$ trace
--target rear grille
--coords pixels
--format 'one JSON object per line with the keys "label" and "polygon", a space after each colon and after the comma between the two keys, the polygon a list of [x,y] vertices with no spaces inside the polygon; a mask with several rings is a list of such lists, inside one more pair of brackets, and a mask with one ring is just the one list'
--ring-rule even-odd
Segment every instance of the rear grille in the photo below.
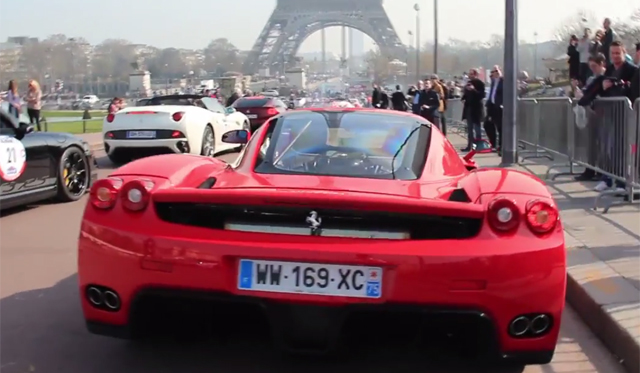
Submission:
{"label": "rear grille", "polygon": [[[127,138],[127,130],[116,130],[114,131],[108,131],[114,135],[111,139],[122,140],[130,140],[134,141],[139,140],[150,140],[147,138],[136,139],[136,138],[131,139]],[[156,137],[151,139],[153,140],[158,139],[168,139],[172,138],[172,134],[176,131],[172,130],[146,130],[143,131],[156,131]]]}
{"label": "rear grille", "polygon": [[[322,229],[368,231],[374,230],[398,232],[408,232],[410,240],[462,239],[474,237],[479,233],[482,225],[482,219],[460,218],[415,214],[404,214],[385,212],[325,209],[314,209],[322,219]],[[306,221],[312,208],[269,206],[253,206],[189,203],[155,202],[155,209],[160,219],[167,222],[184,225],[223,230],[228,223],[266,225],[276,227],[286,227],[290,229],[303,229],[311,234],[309,225]]]}

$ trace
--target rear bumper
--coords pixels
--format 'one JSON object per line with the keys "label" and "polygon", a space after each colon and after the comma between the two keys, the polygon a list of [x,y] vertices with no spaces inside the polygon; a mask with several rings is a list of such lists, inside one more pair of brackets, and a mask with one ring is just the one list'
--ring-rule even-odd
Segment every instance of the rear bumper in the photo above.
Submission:
{"label": "rear bumper", "polygon": [[[463,337],[470,339],[477,348],[473,355],[496,361],[525,365],[549,363],[553,357],[555,345],[547,349],[537,349],[514,351],[503,351],[498,340],[495,321],[485,313],[471,309],[445,308],[428,305],[400,305],[396,304],[376,305],[351,304],[340,307],[306,304],[284,303],[257,297],[246,297],[214,292],[200,292],[171,289],[147,288],[140,291],[133,300],[131,314],[136,316],[126,325],[115,325],[97,321],[86,320],[87,329],[94,334],[123,339],[136,338],[141,329],[140,325],[152,309],[158,310],[157,306],[146,307],[145,301],[151,298],[165,302],[169,299],[181,302],[194,300],[211,302],[212,307],[217,308],[251,306],[264,313],[274,342],[280,350],[295,353],[330,353],[338,346],[338,342],[349,338],[353,330],[365,323],[376,326],[376,330],[369,330],[374,335],[383,335],[386,339],[385,329],[404,327],[407,340],[418,341],[433,334],[434,326],[441,327],[446,325],[449,335],[464,331]],[[159,330],[153,325],[155,333],[163,334],[167,330]],[[230,319],[225,317],[218,320],[222,323],[228,323]],[[243,312],[243,308],[234,308],[235,312]]]}
{"label": "rear bumper", "polygon": [[110,155],[119,152],[131,152],[140,151],[147,152],[156,150],[160,153],[165,152],[182,153],[182,152],[179,146],[180,143],[187,143],[187,138],[180,138],[176,139],[172,138],[173,139],[156,139],[142,140],[138,139],[124,140],[116,140],[104,139],[106,153]]}
{"label": "rear bumper", "polygon": [[[333,239],[330,245],[297,245],[289,240],[273,238],[259,243],[251,239],[262,235],[247,233],[245,242],[226,242],[213,240],[209,230],[197,228],[160,224],[130,232],[125,223],[117,230],[84,219],[79,244],[79,292],[84,295],[89,285],[103,286],[114,290],[120,295],[122,306],[116,313],[94,308],[83,296],[82,307],[89,329],[95,333],[127,338],[132,336],[137,305],[150,295],[178,299],[204,298],[227,304],[253,304],[265,312],[275,336],[289,347],[300,345],[297,340],[320,334],[332,344],[338,332],[326,336],[326,330],[342,332],[347,318],[362,311],[386,315],[397,313],[430,319],[436,315],[461,316],[463,320],[473,319],[484,325],[502,358],[528,364],[547,363],[553,354],[558,336],[564,303],[566,280],[565,252],[562,239],[530,239],[495,241],[467,240],[397,242],[373,245],[369,243],[355,244]],[[257,292],[238,290],[238,263],[241,258],[375,266],[385,267],[382,298],[371,299]],[[543,313],[550,315],[554,321],[549,333],[533,338],[513,338],[508,333],[508,325],[517,315]],[[306,319],[323,326],[319,331],[292,321]],[[291,330],[306,331],[308,336],[288,335]],[[166,237],[168,231],[177,233],[178,238]]]}

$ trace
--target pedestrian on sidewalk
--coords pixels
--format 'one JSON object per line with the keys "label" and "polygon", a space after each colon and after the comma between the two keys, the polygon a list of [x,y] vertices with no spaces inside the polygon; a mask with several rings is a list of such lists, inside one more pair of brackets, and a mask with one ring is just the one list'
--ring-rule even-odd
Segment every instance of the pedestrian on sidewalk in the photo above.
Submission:
{"label": "pedestrian on sidewalk", "polygon": [[439,128],[440,128],[440,123],[439,119],[440,113],[439,111],[441,104],[440,96],[438,94],[434,89],[432,80],[426,79],[424,81],[424,90],[420,92],[420,98],[421,116]]}
{"label": "pedestrian on sidewalk", "polygon": [[495,65],[491,71],[491,86],[489,92],[489,96],[486,102],[487,115],[484,124],[485,131],[493,149],[499,152],[501,147],[502,131],[503,101],[503,82],[502,73],[499,66]]}
{"label": "pedestrian on sidewalk", "polygon": [[26,97],[27,105],[27,110],[30,122],[31,125],[35,124],[38,131],[41,131],[40,119],[40,115],[42,102],[42,93],[41,88],[39,84],[36,80],[30,80],[28,88],[28,92]]}
{"label": "pedestrian on sidewalk", "polygon": [[484,106],[483,101],[486,95],[484,82],[478,79],[478,70],[474,68],[469,71],[467,84],[466,82],[464,93],[461,99],[464,103],[462,120],[466,120],[468,140],[467,148],[461,149],[461,151],[466,152],[471,151],[474,143],[482,139],[481,123],[483,122],[484,112]]}
{"label": "pedestrian on sidewalk", "polygon": [[408,109],[407,99],[405,95],[401,89],[400,85],[396,85],[396,91],[392,94],[391,99],[392,107],[393,105],[393,110],[406,112]]}
{"label": "pedestrian on sidewalk", "polygon": [[20,114],[21,110],[21,98],[18,92],[18,88],[17,84],[14,80],[10,80],[7,90],[7,94],[6,99],[9,104],[9,114],[14,116],[19,119]]}

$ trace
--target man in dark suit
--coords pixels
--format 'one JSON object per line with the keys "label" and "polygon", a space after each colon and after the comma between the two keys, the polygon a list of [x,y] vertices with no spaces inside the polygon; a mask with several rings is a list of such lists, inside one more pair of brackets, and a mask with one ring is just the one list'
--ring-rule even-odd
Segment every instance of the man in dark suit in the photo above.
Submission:
{"label": "man in dark suit", "polygon": [[402,111],[406,112],[408,108],[406,96],[405,95],[402,91],[400,85],[396,85],[396,91],[392,94],[391,99],[393,110],[398,111]]}
{"label": "man in dark suit", "polygon": [[371,97],[371,103],[372,107],[377,108],[380,103],[381,96],[380,93],[380,89],[377,84],[373,84],[373,91]]}
{"label": "man in dark suit", "polygon": [[478,77],[478,69],[471,69],[468,75],[469,79],[464,89],[464,93],[461,99],[464,103],[462,120],[466,120],[468,136],[468,146],[460,151],[466,152],[470,151],[475,141],[482,138],[481,124],[483,120],[484,112],[484,108],[483,101],[485,97],[485,84]]}
{"label": "man in dark suit", "polygon": [[500,150],[501,146],[503,107],[503,80],[501,71],[498,65],[495,65],[491,71],[491,86],[489,92],[489,96],[486,101],[486,119],[484,123],[485,130],[493,149]]}
{"label": "man in dark suit", "polygon": [[380,96],[379,102],[377,107],[381,109],[389,109],[390,103],[390,99],[388,94],[384,88],[380,88],[379,98]]}
{"label": "man in dark suit", "polygon": [[420,115],[424,118],[435,125],[440,127],[439,116],[440,98],[437,92],[433,90],[433,86],[431,80],[426,79],[424,82],[424,88],[419,94]]}

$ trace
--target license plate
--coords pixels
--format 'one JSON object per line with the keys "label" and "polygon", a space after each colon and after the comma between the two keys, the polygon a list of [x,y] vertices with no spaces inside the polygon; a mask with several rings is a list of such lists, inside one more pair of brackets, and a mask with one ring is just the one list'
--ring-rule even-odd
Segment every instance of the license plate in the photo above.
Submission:
{"label": "license plate", "polygon": [[239,263],[238,289],[242,290],[285,293],[310,294],[328,296],[340,296],[366,298],[381,298],[383,268],[374,267],[325,264],[290,262],[251,260],[242,259]]}
{"label": "license plate", "polygon": [[255,114],[246,114],[247,118],[252,119],[256,119],[259,117]]}
{"label": "license plate", "polygon": [[156,138],[156,131],[128,131],[127,134],[127,138],[132,138],[130,139],[138,138],[136,139],[144,138],[148,138],[146,139],[152,138]]}

